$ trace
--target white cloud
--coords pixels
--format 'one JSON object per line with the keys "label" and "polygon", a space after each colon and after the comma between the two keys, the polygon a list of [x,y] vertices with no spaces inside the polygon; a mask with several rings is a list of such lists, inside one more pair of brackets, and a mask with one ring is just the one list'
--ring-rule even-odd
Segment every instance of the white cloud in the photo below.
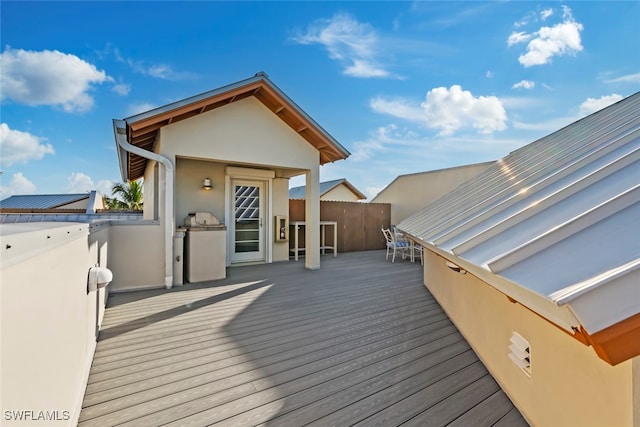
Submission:
{"label": "white cloud", "polygon": [[608,79],[604,81],[604,82],[608,84],[617,83],[640,83],[640,73],[636,73],[634,74],[630,74],[611,79]]}
{"label": "white cloud", "polygon": [[532,89],[536,86],[534,81],[527,80],[523,80],[511,86],[514,89]]}
{"label": "white cloud", "polygon": [[96,189],[101,194],[111,197],[112,193],[112,189],[116,182],[109,180],[99,180],[96,185],[90,176],[80,172],[73,172],[67,179],[67,185],[65,189],[66,193],[85,193]]}
{"label": "white cloud", "polygon": [[122,96],[127,96],[130,92],[131,88],[130,85],[122,83],[118,83],[120,84],[115,84],[112,88],[113,91]]}
{"label": "white cloud", "polygon": [[[542,27],[534,34],[535,38],[531,39],[527,46],[527,52],[519,56],[519,61],[523,66],[528,67],[535,65],[541,65],[549,63],[554,56],[559,56],[578,53],[583,50],[580,33],[583,29],[583,25],[574,20],[568,7],[563,6],[563,22],[550,27]],[[523,41],[521,36],[514,37],[515,34],[525,34],[523,33],[513,33],[508,40],[508,44],[510,47],[517,38],[517,43]]]}
{"label": "white cloud", "polygon": [[112,189],[116,182],[109,180],[99,180],[95,187],[95,189],[103,195],[110,197],[112,196]]}
{"label": "white cloud", "polygon": [[612,94],[596,98],[587,98],[580,106],[580,115],[585,116],[600,110],[624,98],[620,95],[616,94]]}
{"label": "white cloud", "polygon": [[540,13],[540,17],[542,20],[546,20],[548,18],[553,15],[554,12],[553,9],[549,8],[544,10]]}
{"label": "white cloud", "polygon": [[486,75],[486,78],[490,79],[494,77],[494,73],[493,72],[489,70],[488,72],[487,70],[485,77]]}
{"label": "white cloud", "polygon": [[344,74],[354,77],[366,78],[377,77],[388,77],[389,73],[385,70],[374,66],[370,63],[364,60],[354,59],[353,61],[353,65],[346,67],[344,71]]}
{"label": "white cloud", "polygon": [[368,24],[359,22],[346,13],[337,13],[330,19],[320,19],[311,24],[305,33],[295,35],[292,39],[298,43],[306,45],[313,44],[323,45],[329,53],[330,58],[339,61],[344,67],[344,73],[351,76],[364,78],[379,77],[393,77],[391,73],[376,62],[378,40],[374,29]]}
{"label": "white cloud", "polygon": [[80,172],[73,172],[67,179],[67,186],[65,190],[68,193],[85,193],[91,191],[95,189],[95,185],[93,181],[90,176]]}
{"label": "white cloud", "polygon": [[175,81],[193,79],[197,77],[195,73],[183,71],[175,71],[170,65],[162,64],[153,64],[149,65],[141,61],[135,61],[130,59],[125,62],[135,72],[147,76],[164,80]]}
{"label": "white cloud", "polygon": [[488,134],[506,129],[506,112],[501,102],[497,97],[491,96],[474,97],[469,91],[465,91],[458,85],[454,85],[449,89],[444,87],[434,88],[427,93],[425,101],[421,105],[426,114],[426,123],[429,128],[440,129],[439,135],[451,135],[459,129],[470,126],[482,134]]}
{"label": "white cloud", "polygon": [[8,186],[0,186],[0,199],[4,199],[13,195],[32,194],[36,192],[36,186],[30,181],[20,172],[13,174],[13,175]]}
{"label": "white cloud", "polygon": [[394,130],[396,125],[387,125],[389,126],[379,128],[374,131],[370,138],[365,141],[357,141],[353,143],[353,152],[351,158],[356,162],[364,161],[368,160],[375,155],[375,153],[386,149],[383,140],[389,140],[385,135],[389,130],[389,129]]}
{"label": "white cloud", "polygon": [[[104,49],[94,51],[102,59],[111,57],[116,61],[127,65],[130,69],[139,74],[165,80],[176,81],[180,80],[193,79],[197,77],[196,73],[174,70],[170,65],[162,64],[148,64],[143,61],[126,58],[124,54],[116,47],[109,43],[107,43]],[[114,86],[114,91],[118,91]]]}
{"label": "white cloud", "polygon": [[2,64],[2,71],[0,78],[2,89],[2,98],[11,99],[15,102],[32,106],[41,105],[60,105],[67,112],[79,112],[86,111],[92,108],[94,101],[90,93],[94,84],[113,81],[107,74],[99,70],[93,65],[71,54],[65,54],[56,50],[32,51],[7,48],[0,56]]}
{"label": "white cloud", "polygon": [[3,166],[7,167],[17,163],[27,163],[28,161],[41,159],[47,154],[54,154],[55,152],[51,144],[43,143],[44,138],[40,138],[29,133],[10,129],[6,123],[0,123],[0,162]]}
{"label": "white cloud", "polygon": [[531,34],[527,34],[526,32],[514,32],[508,37],[507,44],[509,46],[511,46],[520,43],[528,41],[533,37]]}
{"label": "white cloud", "polygon": [[424,111],[418,106],[410,105],[408,101],[401,99],[395,99],[393,100],[376,97],[370,101],[370,107],[376,112],[389,115],[411,121],[420,122],[424,122]]}
{"label": "white cloud", "polygon": [[456,131],[463,128],[475,128],[479,134],[488,134],[506,129],[506,112],[500,100],[493,96],[484,96],[474,97],[469,91],[465,91],[458,85],[454,85],[449,89],[444,87],[434,88],[427,93],[425,101],[420,106],[412,105],[406,100],[399,99],[391,100],[378,97],[370,100],[370,107],[376,112],[386,114],[409,121],[418,123],[432,129],[440,129],[439,136],[451,135]]}

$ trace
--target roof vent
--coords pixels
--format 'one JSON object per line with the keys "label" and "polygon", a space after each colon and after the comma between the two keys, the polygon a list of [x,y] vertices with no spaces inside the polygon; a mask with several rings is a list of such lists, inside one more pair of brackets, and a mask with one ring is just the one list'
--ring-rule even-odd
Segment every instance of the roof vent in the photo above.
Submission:
{"label": "roof vent", "polygon": [[529,342],[518,333],[514,332],[510,339],[510,343],[509,348],[510,352],[508,355],[515,365],[519,367],[528,377],[531,377],[531,354]]}

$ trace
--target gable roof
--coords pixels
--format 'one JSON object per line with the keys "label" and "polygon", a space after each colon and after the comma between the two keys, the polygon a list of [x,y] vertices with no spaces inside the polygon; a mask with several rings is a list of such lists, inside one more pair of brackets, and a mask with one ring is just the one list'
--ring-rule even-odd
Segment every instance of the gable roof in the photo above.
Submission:
{"label": "gable roof", "polygon": [[[351,154],[274,84],[265,73],[260,72],[253,77],[157,108],[125,119],[127,142],[148,151],[153,151],[160,128],[251,96],[258,100],[305,140],[319,151],[319,162],[323,164],[346,158]],[[124,150],[116,142],[120,163],[122,177],[126,180],[133,180],[142,177],[148,160]]]}
{"label": "gable roof", "polygon": [[[333,180],[320,183],[319,192],[321,197],[332,190],[340,185],[345,185],[350,191],[354,193],[359,200],[363,200],[366,199],[366,196],[344,178]],[[289,189],[289,199],[306,199],[306,186],[300,186]]]}
{"label": "gable roof", "polygon": [[28,195],[14,195],[4,200],[0,201],[0,208],[7,209],[53,209],[79,201],[90,197],[90,193],[81,193],[77,194],[50,194]]}
{"label": "gable roof", "polygon": [[[536,296],[558,307],[569,307],[571,316],[549,319],[570,331],[575,328],[592,335],[631,318],[640,339],[640,228],[637,223],[640,213],[640,92],[519,149],[500,160],[463,185],[399,224],[399,228],[444,257],[467,267],[508,295],[518,294],[518,301],[540,313]],[[513,283],[527,292],[518,292],[504,283]],[[640,343],[631,351],[640,354]]]}

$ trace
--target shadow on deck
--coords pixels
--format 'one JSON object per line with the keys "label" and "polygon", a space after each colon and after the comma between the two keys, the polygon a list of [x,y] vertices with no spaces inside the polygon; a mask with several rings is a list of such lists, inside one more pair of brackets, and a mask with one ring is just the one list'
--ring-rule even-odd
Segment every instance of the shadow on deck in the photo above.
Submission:
{"label": "shadow on deck", "polygon": [[231,268],[226,280],[182,286],[171,290],[155,290],[111,295],[91,370],[79,425],[229,425],[233,426],[264,425],[276,426],[327,425],[434,425],[514,426],[527,424],[422,283],[421,264],[400,260],[385,261],[384,251],[346,253],[322,258],[321,270],[305,271],[303,261]]}

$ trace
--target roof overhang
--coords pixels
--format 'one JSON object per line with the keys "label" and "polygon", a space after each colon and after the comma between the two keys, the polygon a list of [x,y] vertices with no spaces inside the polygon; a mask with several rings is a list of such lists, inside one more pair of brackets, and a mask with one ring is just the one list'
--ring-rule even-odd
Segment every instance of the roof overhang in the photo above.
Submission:
{"label": "roof overhang", "polygon": [[[262,73],[258,73],[253,77],[192,97],[124,119],[124,130],[128,143],[148,151],[154,151],[160,128],[175,123],[252,96],[258,100],[306,141],[319,151],[319,161],[321,165],[339,160],[345,159],[351,154],[308,115]],[[148,160],[138,155],[127,152],[116,142],[123,179],[134,180],[143,177]]]}

